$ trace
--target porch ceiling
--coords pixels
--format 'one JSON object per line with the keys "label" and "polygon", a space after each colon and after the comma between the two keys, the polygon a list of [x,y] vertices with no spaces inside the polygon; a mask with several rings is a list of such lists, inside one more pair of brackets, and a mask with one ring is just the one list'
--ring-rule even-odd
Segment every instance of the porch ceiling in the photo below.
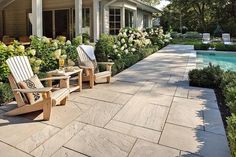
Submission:
{"label": "porch ceiling", "polygon": [[16,0],[0,0],[0,10],[2,10]]}

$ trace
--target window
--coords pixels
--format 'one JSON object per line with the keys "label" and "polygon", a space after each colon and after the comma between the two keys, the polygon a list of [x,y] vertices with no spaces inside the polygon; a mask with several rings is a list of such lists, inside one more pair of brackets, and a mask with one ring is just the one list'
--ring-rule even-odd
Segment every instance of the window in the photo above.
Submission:
{"label": "window", "polygon": [[121,10],[119,9],[110,9],[109,12],[109,33],[112,35],[116,35],[118,34],[121,27]]}
{"label": "window", "polygon": [[149,19],[148,15],[143,15],[143,26],[144,28],[148,28],[149,26]]}
{"label": "window", "polygon": [[82,8],[82,26],[83,28],[88,27],[90,27],[90,8]]}
{"label": "window", "polygon": [[133,27],[133,12],[129,10],[125,10],[125,27]]}

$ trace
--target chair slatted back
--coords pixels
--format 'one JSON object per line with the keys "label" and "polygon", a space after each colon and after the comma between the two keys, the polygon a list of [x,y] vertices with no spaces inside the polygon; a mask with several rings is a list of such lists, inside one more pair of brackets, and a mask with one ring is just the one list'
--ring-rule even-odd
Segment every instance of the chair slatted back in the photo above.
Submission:
{"label": "chair slatted back", "polygon": [[93,67],[93,63],[92,62],[85,52],[84,51],[79,45],[77,49],[78,55],[78,60],[80,65],[83,66],[88,66]]}
{"label": "chair slatted back", "polygon": [[78,55],[78,59],[79,65],[83,66],[92,67],[93,67],[95,71],[96,72],[94,73],[99,72],[97,62],[96,60],[91,60],[88,56],[80,46],[78,46],[77,49]]}
{"label": "chair slatted back", "polygon": [[8,61],[6,61],[13,76],[17,84],[18,83],[22,81],[26,80],[30,78],[34,75],[28,59],[27,56],[15,56],[17,57],[13,57],[6,60]]}
{"label": "chair slatted back", "polygon": [[224,42],[230,42],[231,41],[230,34],[228,33],[224,33],[223,35],[222,33],[222,38]]}

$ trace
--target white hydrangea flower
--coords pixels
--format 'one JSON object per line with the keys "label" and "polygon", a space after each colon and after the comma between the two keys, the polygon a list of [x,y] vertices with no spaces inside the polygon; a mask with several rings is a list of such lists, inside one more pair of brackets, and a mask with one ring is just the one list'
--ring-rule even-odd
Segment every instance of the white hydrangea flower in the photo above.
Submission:
{"label": "white hydrangea flower", "polygon": [[125,49],[122,45],[121,50],[123,51]]}
{"label": "white hydrangea flower", "polygon": [[57,50],[58,46],[58,43],[57,42],[53,42],[53,48],[54,46]]}
{"label": "white hydrangea flower", "polygon": [[59,59],[61,55],[61,49],[59,49],[55,51],[54,54],[55,59]]}
{"label": "white hydrangea flower", "polygon": [[66,45],[71,45],[72,44],[70,40],[67,40]]}
{"label": "white hydrangea flower", "polygon": [[25,47],[22,45],[21,45],[17,47],[17,51],[23,53],[25,51]]}
{"label": "white hydrangea flower", "polygon": [[41,59],[37,59],[35,62],[36,65],[40,66],[42,62],[42,60]]}
{"label": "white hydrangea flower", "polygon": [[123,37],[121,40],[121,43],[125,43],[125,39]]}
{"label": "white hydrangea flower", "polygon": [[124,51],[127,55],[129,53],[128,49],[127,49]]}
{"label": "white hydrangea flower", "polygon": [[42,38],[42,42],[47,43],[47,44],[51,42],[50,41],[47,37],[43,36]]}
{"label": "white hydrangea flower", "polygon": [[134,48],[132,48],[131,51],[134,52],[137,50]]}
{"label": "white hydrangea flower", "polygon": [[129,42],[132,42],[133,40],[133,38],[131,36],[129,39]]}
{"label": "white hydrangea flower", "polygon": [[67,58],[67,55],[61,55],[60,58],[65,59]]}
{"label": "white hydrangea flower", "polygon": [[33,56],[37,55],[36,54],[36,50],[35,49],[31,49],[30,51],[29,49],[29,54],[31,54]]}
{"label": "white hydrangea flower", "polygon": [[113,48],[116,49],[117,47],[117,45],[114,45]]}

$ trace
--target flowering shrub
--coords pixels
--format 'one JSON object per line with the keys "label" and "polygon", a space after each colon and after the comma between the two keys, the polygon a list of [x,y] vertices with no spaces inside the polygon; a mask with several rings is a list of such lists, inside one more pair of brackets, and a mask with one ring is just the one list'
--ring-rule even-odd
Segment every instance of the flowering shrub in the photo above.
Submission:
{"label": "flowering shrub", "polygon": [[28,47],[28,51],[34,51],[34,49],[36,53],[35,56],[42,59],[42,62],[41,67],[42,71],[47,71],[54,70],[58,68],[58,59],[61,58],[68,58],[74,60],[76,60],[76,52],[75,48],[71,43],[71,41],[67,40],[66,42],[66,38],[62,36],[59,36],[57,39],[51,40],[45,37],[40,37],[32,36],[30,37],[31,41],[31,44],[29,48]]}
{"label": "flowering shrub", "polygon": [[121,29],[119,34],[118,35],[114,46],[113,46],[115,54],[116,52],[119,57],[125,56],[127,54],[132,54],[137,53],[140,48],[143,48],[151,44],[151,41],[148,39],[146,37],[147,34],[140,31],[136,29],[132,28],[124,28],[122,29]]}
{"label": "flowering shrub", "polygon": [[11,57],[15,56],[19,56],[26,55],[28,56],[30,61],[32,65],[31,65],[33,69],[36,73],[38,72],[40,68],[39,68],[42,62],[41,59],[40,59],[35,56],[36,52],[36,51],[32,49],[33,50],[26,50],[25,47],[18,42],[16,41],[14,41],[12,45],[6,46],[4,43],[0,42],[0,72],[1,70],[0,77],[0,81],[6,82],[7,80],[7,76],[9,75],[10,71],[6,63],[6,60]]}
{"label": "flowering shrub", "polygon": [[163,28],[162,27],[158,27],[156,28],[152,28],[146,29],[146,30],[148,37],[152,42],[152,44],[157,45],[163,46],[167,44],[171,41],[172,37],[171,39],[171,35],[170,33],[164,34]]}

